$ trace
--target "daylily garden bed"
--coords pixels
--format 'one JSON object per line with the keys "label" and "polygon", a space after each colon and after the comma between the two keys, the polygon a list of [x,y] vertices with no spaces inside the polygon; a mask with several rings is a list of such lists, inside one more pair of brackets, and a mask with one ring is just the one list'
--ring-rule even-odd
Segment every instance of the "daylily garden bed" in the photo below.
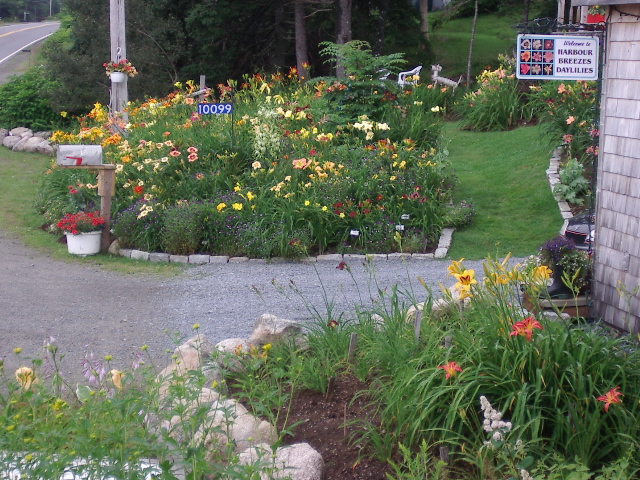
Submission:
{"label": "daylily garden bed", "polygon": [[[330,480],[373,478],[382,469],[393,479],[441,478],[516,479],[635,479],[639,470],[640,356],[635,340],[617,338],[604,330],[556,315],[535,314],[522,308],[520,293],[522,289],[533,299],[544,292],[549,270],[533,265],[514,266],[489,259],[484,262],[483,282],[459,260],[449,266],[452,279],[444,297],[436,300],[429,291],[412,294],[393,289],[348,314],[333,316],[330,307],[310,309],[315,319],[308,335],[247,345],[243,339],[229,339],[227,356],[213,355],[217,368],[189,370],[187,361],[174,353],[173,367],[158,378],[156,369],[141,370],[139,360],[129,372],[110,370],[109,359],[87,355],[84,367],[89,383],[75,388],[63,383],[52,342],[45,344],[44,359],[5,376],[0,394],[0,450],[6,452],[42,452],[38,465],[26,463],[54,476],[64,462],[77,457],[107,459],[116,466],[107,473],[118,479],[124,465],[135,465],[140,458],[158,458],[163,478],[172,479],[177,465],[192,478],[257,479],[259,467],[238,463],[235,442],[211,446],[214,436],[198,432],[207,411],[190,407],[206,391],[231,392],[251,413],[278,427],[274,446],[308,441],[322,454]],[[159,423],[168,428],[144,429],[144,425]],[[346,262],[339,271],[348,276],[351,268]],[[317,416],[333,423],[317,423]],[[326,436],[316,431],[331,428]],[[356,333],[355,349],[349,350]]]}
{"label": "daylily garden bed", "polygon": [[[421,84],[402,89],[392,81],[351,79],[299,84],[293,75],[251,76],[240,87],[231,81],[207,92],[205,102],[232,103],[233,114],[198,115],[191,82],[163,99],[152,99],[128,107],[128,123],[120,130],[111,125],[104,107],[97,103],[89,115],[79,119],[79,131],[54,133],[53,140],[59,143],[100,143],[104,148],[105,163],[116,163],[116,194],[113,204],[114,231],[122,247],[184,255],[199,253],[269,258],[273,256],[292,257],[325,252],[368,253],[400,251],[424,253],[433,249],[443,227],[465,224],[473,213],[470,204],[450,205],[452,191],[456,181],[440,141],[440,126],[447,103],[453,98],[450,89]],[[46,175],[37,205],[50,223],[65,213],[93,207],[97,202],[96,180],[90,173],[52,167]]]}

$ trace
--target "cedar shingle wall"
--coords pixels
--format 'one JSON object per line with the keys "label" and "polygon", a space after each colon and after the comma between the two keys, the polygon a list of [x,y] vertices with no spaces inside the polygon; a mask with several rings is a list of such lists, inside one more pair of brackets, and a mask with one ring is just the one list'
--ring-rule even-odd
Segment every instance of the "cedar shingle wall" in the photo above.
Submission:
{"label": "cedar shingle wall", "polygon": [[[640,296],[637,292],[630,300],[624,300],[620,294],[621,287],[632,293],[640,283],[640,19],[630,16],[622,16],[613,10],[608,34],[603,101],[602,108],[601,148],[598,173],[596,232],[595,284],[594,299],[596,312],[607,322],[621,328],[626,328],[634,332],[640,332]],[[618,5],[621,11],[640,16],[640,5]]]}

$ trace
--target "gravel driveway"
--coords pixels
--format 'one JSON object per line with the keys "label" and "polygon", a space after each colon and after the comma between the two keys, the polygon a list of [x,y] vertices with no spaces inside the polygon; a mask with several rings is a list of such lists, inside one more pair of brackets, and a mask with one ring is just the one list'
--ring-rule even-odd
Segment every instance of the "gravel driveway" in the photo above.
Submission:
{"label": "gravel driveway", "polygon": [[[438,281],[451,285],[451,279],[446,278],[447,260],[417,260],[406,262],[395,260],[375,260],[375,278],[366,272],[361,260],[348,261],[351,271],[336,269],[337,262],[267,264],[256,262],[213,264],[192,267],[179,277],[167,279],[149,275],[126,275],[103,270],[98,267],[80,265],[51,259],[45,254],[32,250],[0,231],[0,357],[4,359],[7,372],[11,372],[28,357],[38,356],[45,338],[54,336],[64,357],[62,372],[75,381],[80,380],[81,362],[86,346],[98,356],[113,355],[115,368],[128,368],[139,348],[146,343],[154,361],[162,367],[166,362],[166,350],[174,347],[166,332],[192,335],[192,324],[199,323],[201,332],[215,342],[228,338],[248,336],[257,317],[265,312],[307,323],[311,317],[305,302],[322,311],[327,302],[335,304],[336,311],[350,310],[353,303],[370,304],[378,289],[387,290],[396,283],[409,292],[412,288],[420,302],[425,299],[425,290],[417,280],[418,275],[438,293]],[[465,265],[481,273],[481,261],[465,261]],[[15,347],[21,347],[20,359],[12,352]]]}

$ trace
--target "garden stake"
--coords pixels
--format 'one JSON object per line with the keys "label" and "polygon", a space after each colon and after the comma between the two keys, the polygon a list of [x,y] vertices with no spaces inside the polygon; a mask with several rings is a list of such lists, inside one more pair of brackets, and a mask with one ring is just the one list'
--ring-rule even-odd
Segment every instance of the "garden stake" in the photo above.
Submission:
{"label": "garden stake", "polygon": [[355,332],[351,333],[351,334],[349,346],[347,362],[350,363],[353,361],[357,340],[358,334]]}
{"label": "garden stake", "polygon": [[449,349],[451,347],[451,343],[452,337],[450,336],[445,336],[444,339],[444,347],[445,349]]}
{"label": "garden stake", "polygon": [[336,377],[334,376],[333,376],[329,378],[327,387],[325,395],[325,399],[329,401],[330,401],[332,397],[334,392],[335,386]]}
{"label": "garden stake", "polygon": [[416,312],[414,318],[414,331],[415,341],[418,342],[420,336],[421,324],[422,310],[416,308]]}

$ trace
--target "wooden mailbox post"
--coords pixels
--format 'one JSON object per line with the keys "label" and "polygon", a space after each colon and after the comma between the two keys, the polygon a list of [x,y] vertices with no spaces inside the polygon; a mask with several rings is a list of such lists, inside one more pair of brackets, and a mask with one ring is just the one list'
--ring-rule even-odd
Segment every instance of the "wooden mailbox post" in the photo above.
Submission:
{"label": "wooden mailbox post", "polygon": [[93,145],[60,145],[58,149],[57,162],[60,168],[68,168],[92,170],[97,170],[98,174],[97,180],[98,188],[98,194],[100,197],[100,215],[106,220],[101,235],[101,246],[100,251],[104,252],[108,251],[110,244],[110,221],[111,199],[114,195],[115,189],[115,175],[117,166],[112,164],[102,164],[102,147]]}

